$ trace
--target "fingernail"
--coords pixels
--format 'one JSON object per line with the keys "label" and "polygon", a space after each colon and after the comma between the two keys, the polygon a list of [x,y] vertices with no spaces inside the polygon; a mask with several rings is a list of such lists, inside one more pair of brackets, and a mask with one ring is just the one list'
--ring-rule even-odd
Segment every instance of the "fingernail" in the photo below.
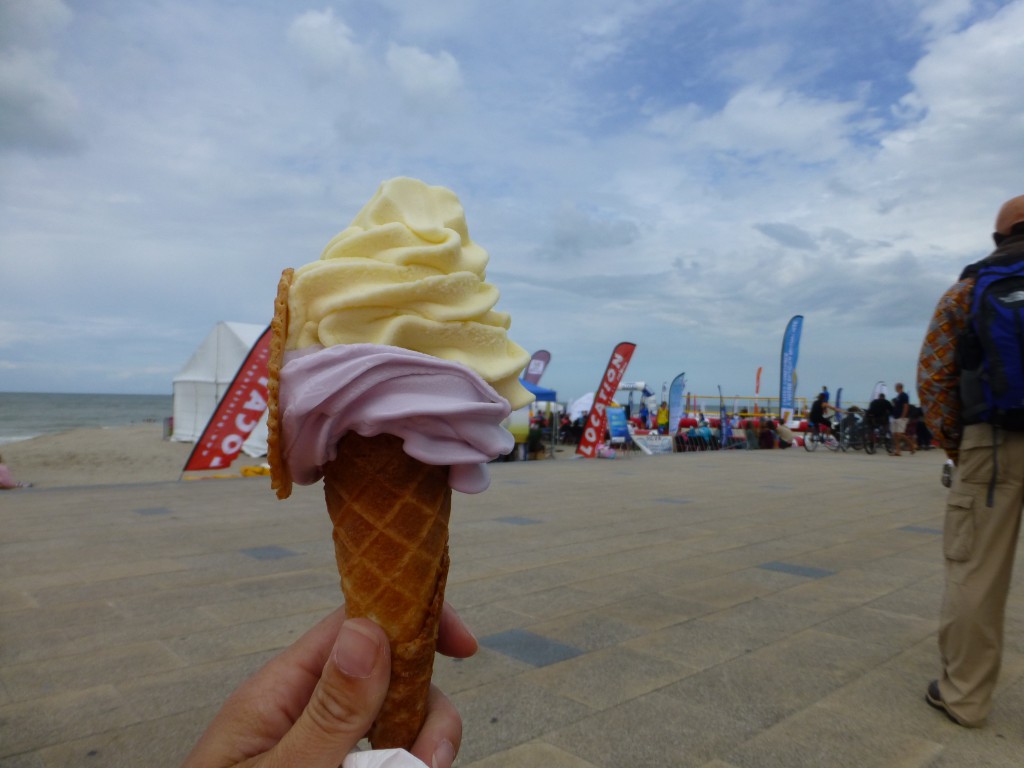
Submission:
{"label": "fingernail", "polygon": [[455,758],[455,752],[452,743],[446,739],[439,743],[432,757],[432,768],[451,768]]}
{"label": "fingernail", "polygon": [[449,609],[450,609],[453,615],[462,625],[464,630],[472,637],[475,642],[477,639],[471,628],[463,622],[460,615],[455,608],[449,605]]}
{"label": "fingernail", "polygon": [[370,676],[376,664],[380,648],[377,636],[357,622],[348,619],[343,624],[332,653],[332,657],[337,667],[346,675],[357,678],[366,678]]}

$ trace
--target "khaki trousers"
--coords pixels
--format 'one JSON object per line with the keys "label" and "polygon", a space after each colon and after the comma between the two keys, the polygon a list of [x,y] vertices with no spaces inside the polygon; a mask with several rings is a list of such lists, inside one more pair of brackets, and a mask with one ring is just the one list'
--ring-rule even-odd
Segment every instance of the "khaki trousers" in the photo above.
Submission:
{"label": "khaki trousers", "polygon": [[[999,431],[994,435],[991,425],[969,425],[964,430],[957,470],[949,493],[944,526],[945,590],[941,611],[938,641],[943,670],[939,683],[942,698],[954,715],[966,725],[980,725],[989,714],[1002,659],[1004,616],[1024,502],[1024,433]],[[992,508],[986,504],[996,458],[998,468]]]}

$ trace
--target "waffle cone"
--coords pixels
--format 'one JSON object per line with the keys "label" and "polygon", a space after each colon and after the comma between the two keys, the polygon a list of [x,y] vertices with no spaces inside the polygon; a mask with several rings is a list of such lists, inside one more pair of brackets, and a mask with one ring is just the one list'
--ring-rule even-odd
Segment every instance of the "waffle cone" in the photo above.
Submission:
{"label": "waffle cone", "polygon": [[391,645],[391,682],[384,705],[368,736],[374,749],[411,748],[424,722],[448,567],[448,528],[451,495],[447,467],[427,465],[404,454],[400,438],[386,434],[368,438],[349,431],[338,444],[337,458],[323,467],[326,504],[332,520],[335,551],[348,617],[369,617],[385,630]]}

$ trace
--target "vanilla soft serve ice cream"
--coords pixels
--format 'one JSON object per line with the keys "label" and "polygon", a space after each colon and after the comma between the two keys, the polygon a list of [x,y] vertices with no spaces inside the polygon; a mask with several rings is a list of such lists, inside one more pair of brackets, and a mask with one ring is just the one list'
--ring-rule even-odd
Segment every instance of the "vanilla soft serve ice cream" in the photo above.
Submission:
{"label": "vanilla soft serve ice cream", "polygon": [[518,381],[530,357],[525,350],[507,338],[510,316],[494,309],[500,294],[486,279],[487,252],[470,239],[461,203],[452,191],[407,177],[387,180],[346,229],[331,240],[318,260],[295,270],[288,291],[288,319],[280,381],[281,452],[293,479],[303,485],[317,481],[339,438],[351,429],[366,437],[386,433],[402,437],[406,453],[428,464],[451,466],[450,483],[457,490],[477,493],[488,486],[484,464],[510,451],[515,441],[500,423],[514,409],[528,404],[532,397]]}

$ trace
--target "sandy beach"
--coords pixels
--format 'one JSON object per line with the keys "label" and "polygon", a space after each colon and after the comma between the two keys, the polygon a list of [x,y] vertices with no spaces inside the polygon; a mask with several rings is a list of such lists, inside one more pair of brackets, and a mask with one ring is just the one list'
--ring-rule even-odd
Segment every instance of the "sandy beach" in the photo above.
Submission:
{"label": "sandy beach", "polygon": [[[147,483],[179,480],[182,469],[193,447],[192,443],[174,442],[163,439],[163,426],[158,423],[145,423],[125,427],[78,429],[0,446],[0,454],[16,479],[41,488]],[[189,479],[225,475],[239,476],[242,467],[257,466],[265,463],[265,457],[254,458],[241,454],[228,470],[189,473]]]}

